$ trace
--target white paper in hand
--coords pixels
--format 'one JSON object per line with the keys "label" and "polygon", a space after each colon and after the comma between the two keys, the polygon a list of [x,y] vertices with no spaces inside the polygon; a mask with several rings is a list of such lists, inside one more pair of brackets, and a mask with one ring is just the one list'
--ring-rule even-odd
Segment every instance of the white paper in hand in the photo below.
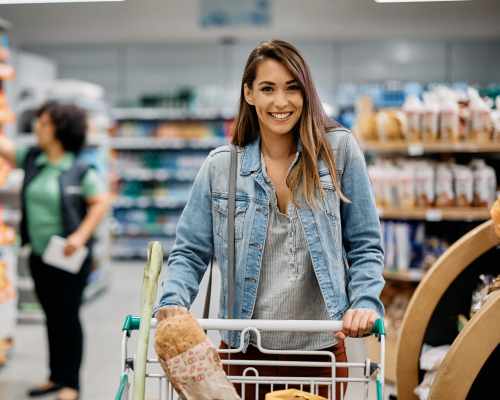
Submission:
{"label": "white paper in hand", "polygon": [[68,257],[64,255],[64,249],[67,241],[63,238],[58,236],[52,236],[46,249],[42,257],[43,262],[49,265],[66,271],[75,274],[79,272],[84,261],[88,253],[88,247],[83,247],[74,252],[71,256]]}

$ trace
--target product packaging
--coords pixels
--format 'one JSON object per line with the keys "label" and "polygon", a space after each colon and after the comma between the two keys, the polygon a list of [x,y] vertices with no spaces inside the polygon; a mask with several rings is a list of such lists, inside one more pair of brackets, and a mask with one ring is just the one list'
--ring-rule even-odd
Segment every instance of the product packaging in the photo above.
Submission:
{"label": "product packaging", "polygon": [[440,107],[440,128],[441,140],[444,142],[457,142],[459,139],[459,107],[456,101],[452,98],[447,98],[442,101]]}
{"label": "product packaging", "polygon": [[403,139],[403,133],[406,129],[407,123],[406,117],[404,113],[398,110],[387,109],[379,111],[376,116],[376,122],[378,137],[381,142],[395,141]]}
{"label": "product packaging", "polygon": [[422,140],[422,118],[424,109],[422,103],[417,96],[409,95],[405,101],[402,107],[404,113],[406,117],[407,122],[404,128],[403,134],[406,140],[410,142],[418,142]]}
{"label": "product packaging", "polygon": [[456,205],[460,207],[469,207],[473,205],[474,185],[473,173],[471,169],[465,166],[459,165],[454,165],[453,168],[454,183],[455,191]]}
{"label": "product packaging", "polygon": [[415,175],[416,198],[417,206],[426,208],[433,206],[435,201],[435,172],[434,167],[429,162],[423,162],[418,164]]}
{"label": "product packaging", "polygon": [[424,103],[422,109],[422,138],[424,142],[434,142],[438,140],[439,134],[439,115],[440,109],[438,99],[431,93],[424,93]]}
{"label": "product packaging", "polygon": [[450,168],[447,164],[439,164],[437,168],[436,175],[436,200],[435,205],[438,207],[450,207],[454,205],[455,201],[453,189],[453,176],[452,172]]}
{"label": "product packaging", "polygon": [[497,184],[495,170],[491,167],[485,164],[484,160],[474,160],[471,163],[473,167],[474,183],[474,206],[481,207],[488,207],[492,205],[496,198],[496,186]]}
{"label": "product packaging", "polygon": [[471,132],[473,140],[475,140],[482,143],[491,141],[492,125],[491,111],[487,104],[482,100],[477,92],[473,89],[469,87],[471,121]]}
{"label": "product packaging", "polygon": [[162,309],[158,312],[166,312],[164,318],[160,319],[156,332],[155,347],[161,365],[173,386],[182,398],[186,400],[209,400],[218,399],[237,400],[241,399],[237,394],[234,387],[225,375],[219,355],[193,316],[187,310],[177,307],[173,307],[170,309]]}

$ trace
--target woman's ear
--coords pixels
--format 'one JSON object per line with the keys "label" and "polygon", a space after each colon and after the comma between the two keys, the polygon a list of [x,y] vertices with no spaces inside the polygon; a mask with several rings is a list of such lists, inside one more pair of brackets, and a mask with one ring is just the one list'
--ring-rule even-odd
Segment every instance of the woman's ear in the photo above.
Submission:
{"label": "woman's ear", "polygon": [[244,87],[244,93],[245,101],[250,105],[254,105],[253,91],[249,88],[247,84],[245,82]]}

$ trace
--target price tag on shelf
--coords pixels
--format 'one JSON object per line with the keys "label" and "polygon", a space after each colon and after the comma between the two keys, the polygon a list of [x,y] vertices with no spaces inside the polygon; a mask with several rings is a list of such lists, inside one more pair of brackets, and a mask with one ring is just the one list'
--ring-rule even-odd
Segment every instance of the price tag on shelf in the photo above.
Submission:
{"label": "price tag on shelf", "polygon": [[425,216],[426,220],[431,222],[440,221],[443,219],[443,214],[441,210],[437,209],[428,209]]}
{"label": "price tag on shelf", "polygon": [[422,144],[418,143],[413,143],[408,145],[408,155],[411,156],[420,156],[424,154],[424,147]]}

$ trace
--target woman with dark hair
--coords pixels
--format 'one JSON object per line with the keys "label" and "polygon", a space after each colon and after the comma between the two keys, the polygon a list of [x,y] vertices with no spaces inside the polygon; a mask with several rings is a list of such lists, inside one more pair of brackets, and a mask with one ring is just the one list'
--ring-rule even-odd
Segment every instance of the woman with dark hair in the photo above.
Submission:
{"label": "woman with dark hair", "polygon": [[0,155],[24,170],[25,174],[21,195],[22,210],[21,233],[22,243],[31,246],[29,265],[37,296],[44,312],[47,330],[50,374],[47,382],[30,390],[27,394],[32,397],[57,392],[57,400],[73,400],[79,398],[79,374],[83,349],[83,332],[79,316],[82,294],[90,272],[92,255],[90,251],[78,273],[74,274],[44,263],[42,257],[52,236],[66,237],[64,252],[67,257],[86,245],[91,250],[92,236],[96,228],[107,212],[109,202],[103,181],[93,168],[80,160],[78,156],[85,143],[87,125],[85,112],[76,106],[48,102],[38,110],[34,128],[37,140],[37,147],[16,149],[14,143],[5,137],[0,137]]}
{"label": "woman with dark hair", "polygon": [[[336,361],[346,361],[344,342],[346,336],[359,337],[371,332],[375,320],[383,316],[383,306],[379,298],[384,282],[382,277],[383,259],[379,222],[362,152],[352,134],[328,118],[323,109],[306,62],[295,47],[285,41],[274,40],[262,43],[251,52],[243,74],[240,103],[231,144],[237,147],[237,172],[235,226],[235,300],[233,316],[240,319],[343,320],[343,330],[335,335],[328,333],[290,333],[262,332],[262,345],[269,349],[310,350],[327,349],[336,354]],[[198,291],[200,281],[212,256],[217,260],[222,274],[221,317],[226,317],[228,292],[227,238],[229,146],[224,146],[211,152],[197,176],[188,202],[178,224],[176,241],[169,255],[162,296],[155,313],[160,320],[169,314],[171,305],[189,308]],[[304,369],[256,367],[260,375],[302,376]],[[255,347],[255,339],[250,338],[248,343],[244,343],[245,359],[270,359]],[[237,348],[240,344],[239,332],[223,332],[221,347]],[[331,368],[313,371],[316,376],[331,377]],[[347,368],[337,368],[336,377],[347,377]],[[243,367],[231,366],[231,373],[241,374]],[[252,384],[245,395],[255,399]],[[322,387],[319,393],[327,398],[328,388]],[[281,355],[280,360],[291,360]]]}

